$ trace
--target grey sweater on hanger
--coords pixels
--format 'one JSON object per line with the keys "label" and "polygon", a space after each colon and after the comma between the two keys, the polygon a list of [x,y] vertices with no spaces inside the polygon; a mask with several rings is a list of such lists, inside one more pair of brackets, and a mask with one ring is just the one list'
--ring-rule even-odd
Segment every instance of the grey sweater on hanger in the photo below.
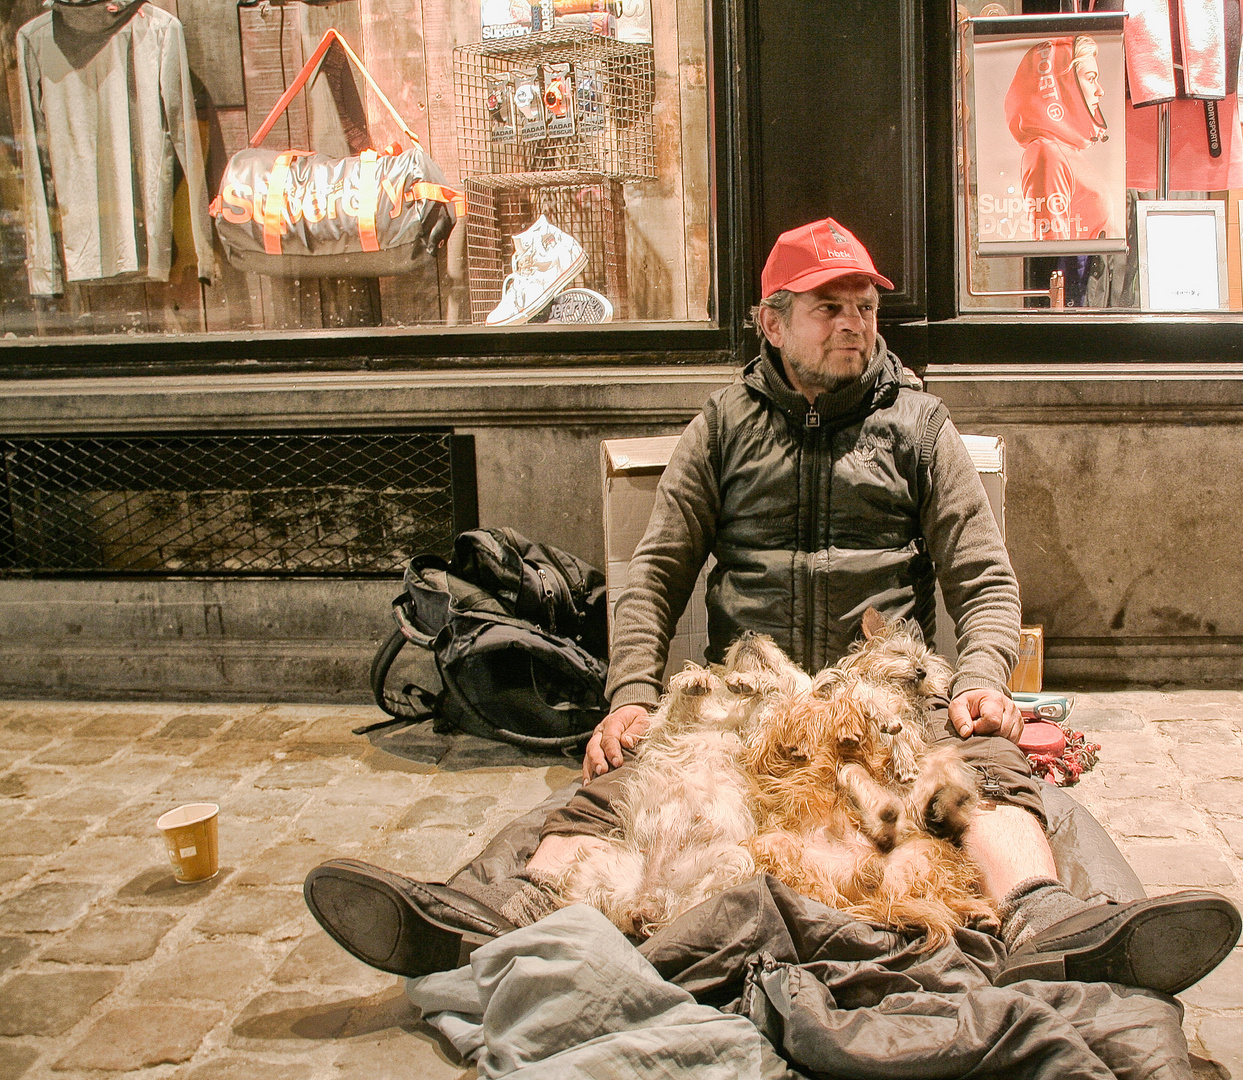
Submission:
{"label": "grey sweater on hanger", "polygon": [[29,284],[33,296],[62,294],[66,282],[116,279],[168,281],[170,269],[173,225],[174,157],[180,164],[188,187],[191,225],[200,281],[211,281],[213,259],[205,177],[182,25],[177,18],[143,0],[79,4],[59,0],[52,9],[20,27],[15,38],[22,102],[22,147]]}

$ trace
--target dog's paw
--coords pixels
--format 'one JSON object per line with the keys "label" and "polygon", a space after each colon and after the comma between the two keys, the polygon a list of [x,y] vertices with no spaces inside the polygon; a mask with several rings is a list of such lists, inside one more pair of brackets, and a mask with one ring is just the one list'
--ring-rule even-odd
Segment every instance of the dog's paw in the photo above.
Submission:
{"label": "dog's paw", "polygon": [[810,760],[810,756],[805,745],[798,743],[782,743],[779,748],[781,756],[788,761],[799,763],[805,763]]}
{"label": "dog's paw", "polygon": [[768,682],[760,677],[759,673],[739,671],[729,671],[724,677],[724,684],[729,692],[739,697],[752,697],[760,695],[770,688]]}
{"label": "dog's paw", "polygon": [[887,853],[897,845],[902,814],[900,803],[895,799],[877,809],[875,821],[868,823],[867,835],[880,852]]}
{"label": "dog's paw", "polygon": [[933,836],[960,843],[970,823],[971,813],[977,800],[975,792],[957,783],[948,783],[934,791],[923,810],[923,818],[926,831]]}
{"label": "dog's paw", "polygon": [[708,669],[689,664],[686,668],[673,677],[670,681],[670,691],[688,697],[694,697],[705,696],[713,691],[715,679]]}

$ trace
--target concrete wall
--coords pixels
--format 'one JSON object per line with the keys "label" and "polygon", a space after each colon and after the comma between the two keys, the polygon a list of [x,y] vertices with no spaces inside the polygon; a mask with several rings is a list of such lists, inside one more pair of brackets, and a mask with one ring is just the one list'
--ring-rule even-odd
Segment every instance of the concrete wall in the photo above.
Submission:
{"label": "concrete wall", "polygon": [[[932,367],[928,387],[945,398],[962,431],[1004,435],[1008,451],[1008,542],[1023,592],[1025,620],[1046,627],[1046,685],[1066,688],[1109,684],[1243,685],[1243,603],[1237,596],[1243,561],[1237,540],[1243,529],[1243,366],[1121,365],[1033,369],[1001,366]],[[508,525],[603,564],[598,446],[602,439],[680,431],[710,391],[734,375],[728,366],[703,366],[426,373],[73,380],[0,384],[0,429],[10,434],[235,428],[278,430],[335,426],[451,424],[475,437],[481,524]],[[371,652],[391,626],[386,612],[397,580],[48,581],[0,580],[0,694],[364,701]]]}
{"label": "concrete wall", "polygon": [[943,397],[963,431],[1002,434],[1008,450],[1007,539],[1022,592],[1025,622],[1044,624],[1046,637],[1046,684],[1064,687],[1140,684],[1243,686],[1243,549],[1243,469],[1243,366],[1132,365],[1074,366],[1044,371],[1013,366],[930,368],[929,388]]}
{"label": "concrete wall", "polygon": [[[7,434],[158,431],[260,430],[446,424],[475,437],[480,523],[510,526],[604,566],[599,445],[602,439],[679,432],[711,391],[733,377],[731,368],[710,365],[667,370],[617,367],[602,371],[568,369],[402,374],[60,380],[0,384],[0,430]],[[401,585],[399,575],[390,580],[272,579],[109,581],[0,579],[0,694],[25,696],[368,701],[368,668],[376,647],[392,629],[388,606]]]}

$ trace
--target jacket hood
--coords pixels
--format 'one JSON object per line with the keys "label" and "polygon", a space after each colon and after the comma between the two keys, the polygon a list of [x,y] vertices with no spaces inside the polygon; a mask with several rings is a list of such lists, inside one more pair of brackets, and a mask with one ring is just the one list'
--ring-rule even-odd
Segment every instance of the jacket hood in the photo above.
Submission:
{"label": "jacket hood", "polygon": [[745,384],[771,400],[785,413],[801,424],[813,408],[825,423],[843,421],[867,414],[893,402],[902,386],[920,387],[916,377],[904,369],[898,357],[888,349],[883,339],[878,334],[875,353],[860,379],[834,391],[825,391],[818,395],[814,406],[786,381],[779,353],[765,339],[761,339],[760,354],[743,369],[742,379]]}
{"label": "jacket hood", "polygon": [[1039,138],[1053,139],[1076,149],[1083,149],[1102,138],[1107,126],[1099,105],[1090,113],[1075,69],[1070,65],[1074,52],[1074,37],[1063,37],[1042,41],[1027,51],[1018,65],[1004,103],[1006,118],[1013,137],[1024,147]]}
{"label": "jacket hood", "polygon": [[48,5],[60,22],[74,32],[84,35],[105,35],[131,18],[146,0],[52,0]]}

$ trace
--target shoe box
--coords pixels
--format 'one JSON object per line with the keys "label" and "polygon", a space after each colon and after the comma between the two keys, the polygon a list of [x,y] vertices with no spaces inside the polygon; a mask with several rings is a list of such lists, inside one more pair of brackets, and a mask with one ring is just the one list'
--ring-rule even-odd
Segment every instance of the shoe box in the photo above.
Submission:
{"label": "shoe box", "polygon": [[[625,585],[630,561],[646,529],[655,500],[657,484],[680,436],[668,436],[606,440],[601,443],[601,466],[603,485],[606,558],[606,581],[611,635],[613,606]],[[714,560],[710,558],[699,578],[670,645],[664,680],[682,669],[687,660],[703,665],[707,646],[706,579]]]}

